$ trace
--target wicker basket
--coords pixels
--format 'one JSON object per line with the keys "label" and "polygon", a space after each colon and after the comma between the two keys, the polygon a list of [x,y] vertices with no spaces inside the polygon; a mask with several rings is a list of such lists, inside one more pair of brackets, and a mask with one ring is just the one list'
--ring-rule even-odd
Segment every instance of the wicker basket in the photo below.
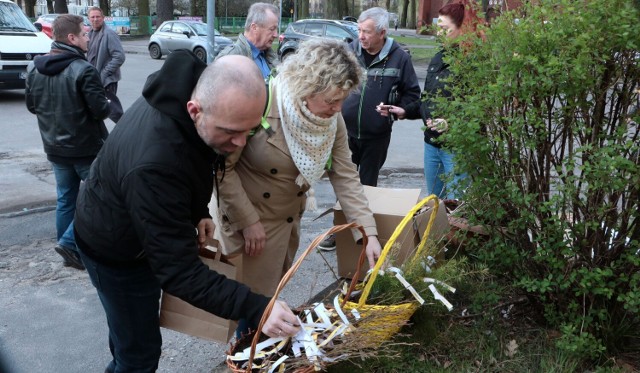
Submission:
{"label": "wicker basket", "polygon": [[[316,249],[316,248],[326,236],[345,229],[358,229],[363,235],[363,249],[359,260],[364,260],[367,241],[366,235],[363,228],[355,223],[351,223],[333,227],[315,239],[298,258],[282,278],[271,300],[265,310],[258,326],[256,330],[261,331],[275,304],[281,291],[298,269],[308,254]],[[226,361],[227,365],[231,371],[236,373],[251,372],[266,372],[273,368],[269,364],[275,361],[271,361],[266,363],[262,362],[263,368],[250,368],[254,366],[254,361],[257,345],[260,340],[262,333],[253,331],[236,342],[226,354],[230,357],[243,348],[250,338],[251,342],[249,359],[245,367],[240,366],[234,361],[228,357]],[[273,372],[284,372],[309,373],[318,370],[310,361],[308,365],[300,366],[300,364],[283,368],[281,366]]]}
{"label": "wicker basket", "polygon": [[[365,346],[375,347],[388,340],[404,326],[420,305],[416,300],[404,303],[389,305],[378,305],[366,303],[373,285],[383,264],[393,245],[415,214],[425,205],[431,201],[435,202],[426,230],[414,254],[415,257],[419,257],[426,246],[426,242],[436,217],[439,205],[438,200],[434,194],[423,199],[411,209],[395,229],[393,234],[385,245],[380,257],[371,273],[371,276],[362,283],[355,285],[357,281],[352,281],[351,286],[345,298],[355,290],[362,290],[358,303],[350,301],[343,302],[344,311],[355,309],[363,317],[363,322],[359,323],[355,332],[358,333]],[[364,258],[361,254],[359,268]],[[355,275],[354,279],[359,278]]]}

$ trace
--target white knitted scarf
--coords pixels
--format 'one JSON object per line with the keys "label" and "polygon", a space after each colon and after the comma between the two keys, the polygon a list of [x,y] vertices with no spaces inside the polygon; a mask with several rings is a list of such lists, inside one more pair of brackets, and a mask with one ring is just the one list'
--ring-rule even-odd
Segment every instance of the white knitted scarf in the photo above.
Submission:
{"label": "white knitted scarf", "polygon": [[278,108],[280,114],[283,133],[293,160],[300,173],[295,182],[298,186],[303,186],[305,182],[311,186],[322,177],[326,163],[330,157],[337,129],[337,120],[338,114],[326,119],[317,116],[310,112],[300,98],[292,98],[285,82],[279,77],[275,77],[275,84]]}

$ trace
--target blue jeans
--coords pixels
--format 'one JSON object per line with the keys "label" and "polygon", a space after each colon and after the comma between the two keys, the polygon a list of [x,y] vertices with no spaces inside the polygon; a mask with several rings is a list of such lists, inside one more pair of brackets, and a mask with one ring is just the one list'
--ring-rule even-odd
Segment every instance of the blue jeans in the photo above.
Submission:
{"label": "blue jeans", "polygon": [[[456,186],[467,176],[463,174],[455,174],[454,168],[455,166],[454,155],[450,151],[425,143],[424,146],[424,173],[427,195],[435,194],[438,198],[445,199],[458,199],[454,193]],[[444,184],[443,177],[454,176],[448,187]]]}
{"label": "blue jeans", "polygon": [[100,264],[82,252],[82,243],[80,243],[80,255],[105,311],[109,330],[109,346],[113,359],[106,368],[106,372],[113,373],[131,373],[156,372],[161,354],[162,340],[159,323],[159,303],[161,292],[160,286],[148,265],[132,268],[115,268]]}
{"label": "blue jeans", "polygon": [[70,249],[77,250],[73,230],[73,220],[76,206],[76,202],[79,191],[80,182],[88,177],[91,163],[67,164],[51,162],[56,182],[57,201],[56,210],[56,227],[58,244]]}

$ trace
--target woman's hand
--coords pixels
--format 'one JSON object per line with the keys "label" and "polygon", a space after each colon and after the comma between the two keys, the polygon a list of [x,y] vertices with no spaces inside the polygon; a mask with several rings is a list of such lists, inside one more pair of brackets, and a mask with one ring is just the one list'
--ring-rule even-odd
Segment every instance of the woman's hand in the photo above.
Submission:
{"label": "woman's hand", "polygon": [[197,243],[199,249],[204,249],[206,246],[206,242],[207,238],[213,238],[213,234],[214,232],[215,226],[211,218],[204,218],[200,220],[197,226]]}
{"label": "woman's hand", "polygon": [[406,115],[406,113],[404,109],[398,106],[390,105],[386,105],[382,103],[381,103],[377,106],[376,107],[376,111],[382,116],[387,117],[390,115],[396,115],[398,119],[404,119]]}
{"label": "woman's hand", "polygon": [[245,242],[245,253],[249,256],[257,256],[261,254],[266,244],[266,234],[263,226],[260,221],[259,221],[243,229],[242,232]]}
{"label": "woman's hand", "polygon": [[297,317],[293,313],[285,302],[281,301],[276,301],[273,308],[262,329],[262,333],[263,333],[270,337],[283,337],[296,335],[300,329]]}
{"label": "woman's hand", "polygon": [[376,263],[376,260],[380,257],[381,253],[381,246],[376,236],[368,236],[368,242],[366,248],[366,253],[368,260],[370,269],[374,267]]}
{"label": "woman's hand", "polygon": [[429,129],[437,132],[440,133],[446,132],[448,129],[448,124],[446,120],[441,118],[438,118],[434,119],[429,119],[426,121],[426,125]]}

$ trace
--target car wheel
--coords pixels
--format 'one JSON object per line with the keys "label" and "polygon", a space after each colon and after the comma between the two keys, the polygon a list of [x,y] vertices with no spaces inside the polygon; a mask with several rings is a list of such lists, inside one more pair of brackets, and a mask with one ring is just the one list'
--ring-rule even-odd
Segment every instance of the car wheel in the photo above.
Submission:
{"label": "car wheel", "polygon": [[151,58],[156,59],[160,59],[162,56],[161,50],[158,44],[151,44],[149,47],[149,53]]}
{"label": "car wheel", "polygon": [[293,53],[295,51],[289,50],[285,52],[281,55],[280,60],[283,61]]}
{"label": "car wheel", "polygon": [[204,62],[207,62],[207,54],[205,49],[201,47],[198,47],[194,49],[194,53],[196,56],[197,57]]}

